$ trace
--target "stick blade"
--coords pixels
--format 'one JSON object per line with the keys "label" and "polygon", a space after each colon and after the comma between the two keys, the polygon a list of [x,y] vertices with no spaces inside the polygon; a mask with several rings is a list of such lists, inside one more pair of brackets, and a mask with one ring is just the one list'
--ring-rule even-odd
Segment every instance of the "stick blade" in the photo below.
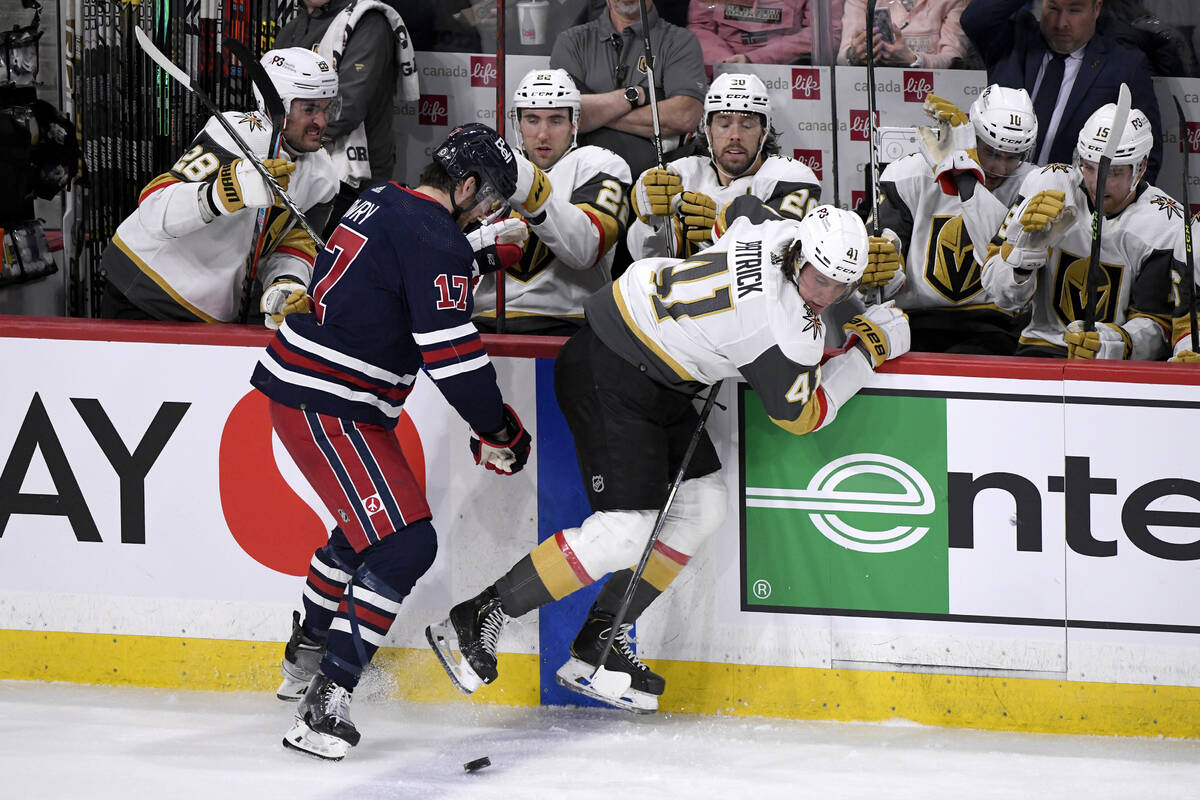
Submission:
{"label": "stick blade", "polygon": [[151,39],[139,25],[133,27],[136,40],[142,48],[159,67],[163,69],[173,78],[183,86],[189,90],[193,89],[190,77],[173,63],[156,47]]}
{"label": "stick blade", "polygon": [[1129,114],[1131,106],[1131,95],[1127,84],[1121,82],[1112,126],[1107,137],[1102,157],[1111,160],[1120,142]]}

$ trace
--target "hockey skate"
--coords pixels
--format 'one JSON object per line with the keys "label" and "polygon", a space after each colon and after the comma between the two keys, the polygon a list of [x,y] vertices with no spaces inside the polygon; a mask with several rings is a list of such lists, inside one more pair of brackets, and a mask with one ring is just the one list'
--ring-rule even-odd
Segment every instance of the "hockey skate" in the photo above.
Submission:
{"label": "hockey skate", "polygon": [[571,658],[556,673],[557,682],[566,688],[621,709],[641,714],[655,713],[658,707],[658,698],[665,689],[665,679],[652,671],[639,659],[630,646],[629,623],[622,624],[607,657],[601,677],[595,675],[600,656],[612,628],[612,616],[591,613],[570,648]]}
{"label": "hockey skate", "polygon": [[319,665],[325,653],[325,646],[305,636],[300,623],[300,612],[293,611],[293,627],[290,639],[285,647],[284,657],[281,663],[282,682],[277,690],[277,698],[286,701],[297,701],[303,696],[313,678],[319,672]]}
{"label": "hockey skate", "polygon": [[283,745],[328,760],[341,760],[351,748],[359,743],[360,735],[349,716],[351,693],[319,672],[314,678],[301,699],[296,711],[295,723],[283,739]]}
{"label": "hockey skate", "polygon": [[470,600],[458,604],[452,608],[446,621],[426,627],[426,638],[455,686],[469,695],[484,685],[494,682],[498,675],[496,657],[499,635],[509,618],[504,612],[494,588],[490,587]]}

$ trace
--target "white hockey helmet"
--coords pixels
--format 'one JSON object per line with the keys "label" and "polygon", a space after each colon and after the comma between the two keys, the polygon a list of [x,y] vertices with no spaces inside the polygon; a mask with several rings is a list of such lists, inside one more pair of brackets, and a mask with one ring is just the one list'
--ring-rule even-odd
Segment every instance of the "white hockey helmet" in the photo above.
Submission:
{"label": "white hockey helmet", "polygon": [[766,86],[760,78],[753,73],[722,73],[714,79],[707,92],[704,103],[704,126],[708,125],[714,112],[728,112],[755,113],[762,115],[764,131],[769,132],[772,123],[770,100]]}
{"label": "white hockey helmet", "polygon": [[[1131,108],[1112,160],[1112,165],[1139,165],[1149,154],[1153,145],[1152,127],[1144,113],[1137,109]],[[1086,121],[1080,131],[1077,143],[1078,158],[1092,162],[1099,162],[1103,154],[1111,129],[1116,108],[1115,103],[1108,103],[1095,111]]]}
{"label": "white hockey helmet", "polygon": [[513,98],[513,107],[510,113],[519,146],[524,150],[524,143],[520,128],[520,109],[551,109],[564,108],[568,109],[572,128],[571,148],[575,148],[581,103],[581,95],[569,73],[564,69],[532,70],[526,74],[515,91]]}
{"label": "white hockey helmet", "polygon": [[[338,77],[335,69],[321,56],[310,50],[298,47],[269,50],[260,60],[283,102],[285,115],[290,112],[292,99],[319,99],[330,98],[334,100],[330,108],[330,118],[335,117],[337,113]],[[256,85],[253,92],[259,110],[266,114],[265,102]]]}
{"label": "white hockey helmet", "polygon": [[1015,89],[994,84],[985,89],[970,107],[969,116],[978,138],[995,150],[1004,153],[1025,155],[1031,153],[1036,143],[1038,132],[1038,123],[1032,102],[1025,89]]}
{"label": "white hockey helmet", "polygon": [[810,211],[800,222],[799,238],[801,247],[801,258],[812,265],[825,276],[852,287],[857,285],[866,269],[868,260],[869,240],[865,224],[857,214],[831,205],[820,205]]}

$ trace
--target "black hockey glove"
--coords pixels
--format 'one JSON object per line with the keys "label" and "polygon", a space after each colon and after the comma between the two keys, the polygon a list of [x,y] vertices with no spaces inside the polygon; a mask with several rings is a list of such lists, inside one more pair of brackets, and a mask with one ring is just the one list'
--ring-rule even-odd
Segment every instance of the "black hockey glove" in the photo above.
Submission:
{"label": "black hockey glove", "polygon": [[[473,431],[470,441],[470,448],[476,464],[504,475],[512,475],[522,470],[528,460],[532,444],[532,439],[511,407],[505,404],[504,409],[504,436],[498,436],[499,432],[491,434],[482,434]],[[495,441],[503,437],[503,442]]]}

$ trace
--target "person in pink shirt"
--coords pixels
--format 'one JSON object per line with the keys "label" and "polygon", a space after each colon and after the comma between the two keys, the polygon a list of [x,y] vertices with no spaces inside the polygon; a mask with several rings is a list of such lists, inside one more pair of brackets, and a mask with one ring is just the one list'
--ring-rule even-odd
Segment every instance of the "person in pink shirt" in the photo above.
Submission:
{"label": "person in pink shirt", "polygon": [[[956,67],[966,55],[967,40],[958,20],[967,0],[878,0],[877,11],[887,9],[891,17],[894,42],[883,41],[877,34],[875,40],[875,63],[879,65],[933,69]],[[866,63],[866,0],[844,0],[844,13],[842,23],[843,37],[837,59],[837,64],[862,65]]]}
{"label": "person in pink shirt", "polygon": [[[688,29],[695,33],[701,44],[705,63],[765,63],[782,64],[809,63],[811,59],[813,13],[811,0],[692,0],[689,8]],[[837,42],[840,38],[843,0],[830,0],[832,20],[826,20],[832,27],[832,41]]]}

